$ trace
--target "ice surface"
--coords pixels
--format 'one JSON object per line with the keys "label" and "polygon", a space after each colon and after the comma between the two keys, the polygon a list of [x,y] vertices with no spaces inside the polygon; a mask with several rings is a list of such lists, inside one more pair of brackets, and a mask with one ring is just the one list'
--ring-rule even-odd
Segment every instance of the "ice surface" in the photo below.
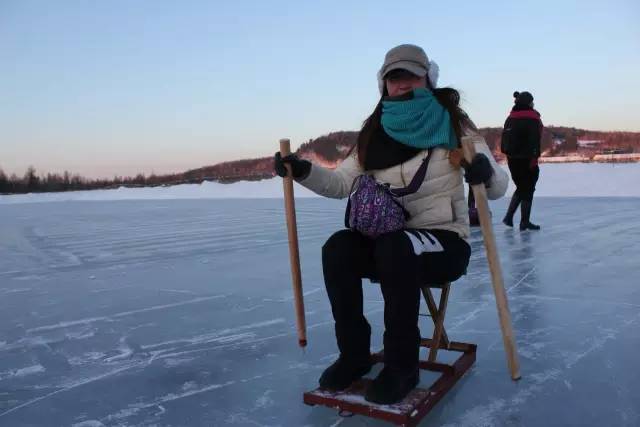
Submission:
{"label": "ice surface", "polygon": [[[336,356],[332,319],[322,280],[320,249],[325,240],[342,225],[344,202],[314,198],[297,200],[302,268],[309,344],[305,351],[298,349],[282,199],[97,201],[34,204],[22,203],[0,205],[0,426],[353,426],[385,424],[358,416],[342,420],[331,408],[304,406],[301,393],[316,387],[318,375]],[[640,289],[637,270],[640,257],[640,198],[540,198],[534,201],[533,218],[544,227],[540,232],[521,232],[500,225],[508,199],[493,202],[491,206],[519,352],[523,379],[515,384],[509,378],[489,275],[479,230],[474,229],[470,242],[474,251],[467,275],[453,285],[445,326],[452,340],[478,343],[477,363],[423,421],[428,426],[635,426],[640,425],[640,369],[636,366],[640,345]],[[379,288],[365,281],[365,308],[373,329],[373,349],[381,348],[383,306]],[[429,318],[420,318],[425,336],[431,333]],[[633,185],[629,178],[612,189]],[[421,386],[427,386],[432,378],[424,374]]]}

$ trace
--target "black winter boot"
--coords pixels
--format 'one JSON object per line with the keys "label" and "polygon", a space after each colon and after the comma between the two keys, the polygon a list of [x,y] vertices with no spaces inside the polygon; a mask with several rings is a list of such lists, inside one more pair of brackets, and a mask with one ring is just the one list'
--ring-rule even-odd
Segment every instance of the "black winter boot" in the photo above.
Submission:
{"label": "black winter boot", "polygon": [[415,388],[419,382],[419,371],[417,367],[408,371],[404,370],[399,370],[386,366],[371,383],[365,394],[365,400],[379,404],[391,404],[399,402],[407,396],[411,390]]}
{"label": "black winter boot", "polygon": [[511,199],[510,204],[503,220],[504,224],[510,227],[513,227],[513,217],[521,201],[518,193],[514,192]]}
{"label": "black winter boot", "polygon": [[355,381],[365,375],[371,370],[372,364],[371,359],[360,361],[351,361],[341,357],[325,370],[320,377],[319,383],[322,388],[339,391],[347,388]]}
{"label": "black winter boot", "polygon": [[530,216],[532,205],[532,201],[522,201],[521,204],[522,204],[521,209],[521,214],[520,231],[531,230],[540,230],[540,226],[537,225],[530,222]]}

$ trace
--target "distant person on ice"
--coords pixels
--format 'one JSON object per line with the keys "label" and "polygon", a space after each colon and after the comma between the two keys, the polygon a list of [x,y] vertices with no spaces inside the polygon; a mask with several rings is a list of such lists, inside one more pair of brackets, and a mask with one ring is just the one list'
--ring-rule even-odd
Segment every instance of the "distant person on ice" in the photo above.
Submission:
{"label": "distant person on ice", "polygon": [[362,277],[379,281],[384,301],[384,367],[366,392],[365,397],[370,402],[386,404],[401,401],[419,382],[418,360],[420,337],[418,322],[421,285],[455,280],[465,273],[470,257],[470,245],[464,240],[470,235],[462,171],[451,152],[458,147],[461,136],[472,136],[477,153],[464,175],[465,181],[475,184],[486,183],[489,198],[502,197],[507,188],[508,176],[495,162],[488,147],[465,112],[459,106],[459,94],[454,88],[437,88],[438,66],[428,59],[422,48],[414,45],[401,45],[389,50],[377,75],[381,98],[372,113],[364,122],[354,149],[334,171],[291,155],[283,158],[276,152],[275,169],[279,176],[286,176],[285,163],[291,164],[293,177],[302,185],[321,195],[332,198],[348,198],[355,178],[362,174],[372,175],[378,182],[390,184],[391,188],[406,187],[426,158],[428,169],[416,193],[398,199],[410,216],[405,228],[371,238],[351,229],[344,229],[333,234],[321,249],[324,279],[334,318],[339,358],[323,372],[319,380],[321,388],[343,390],[370,371],[370,326],[363,314]]}
{"label": "distant person on ice", "polygon": [[480,225],[479,216],[477,208],[475,204],[475,197],[473,192],[471,186],[469,186],[468,191],[467,203],[468,203],[469,224],[473,227]]}
{"label": "distant person on ice", "polygon": [[540,148],[543,126],[539,112],[534,109],[534,99],[530,92],[514,92],[514,106],[504,125],[501,144],[501,151],[507,156],[509,169],[516,188],[503,221],[509,227],[513,227],[513,217],[519,205],[521,205],[521,213],[520,230],[539,230],[540,226],[530,222],[533,196],[539,176],[538,158],[540,157]]}

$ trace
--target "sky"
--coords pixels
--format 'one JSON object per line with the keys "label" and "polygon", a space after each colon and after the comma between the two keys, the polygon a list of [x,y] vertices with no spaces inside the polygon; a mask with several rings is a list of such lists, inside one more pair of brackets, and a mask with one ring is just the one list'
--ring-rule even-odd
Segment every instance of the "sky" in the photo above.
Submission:
{"label": "sky", "polygon": [[291,138],[292,147],[335,130],[358,130],[379,99],[376,76],[386,51],[401,42],[419,44],[440,67],[439,86],[451,86],[462,91],[463,107],[479,126],[501,126],[513,102],[513,90],[531,90],[544,123],[589,129],[640,131],[640,3],[636,0],[581,1],[541,0],[534,3],[499,1],[424,2],[330,1],[315,2],[285,1],[70,1],[0,0],[0,167],[5,173],[22,175],[30,164],[40,173],[70,171],[90,177],[176,172],[229,160],[272,155],[278,148],[279,138]]}

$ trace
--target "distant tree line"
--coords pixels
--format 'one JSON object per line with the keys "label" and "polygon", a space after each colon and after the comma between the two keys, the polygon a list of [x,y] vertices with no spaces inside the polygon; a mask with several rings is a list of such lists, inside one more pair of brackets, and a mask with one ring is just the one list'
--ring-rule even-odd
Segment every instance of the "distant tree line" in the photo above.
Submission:
{"label": "distant tree line", "polygon": [[[0,168],[0,194],[8,194],[38,192],[52,192],[117,188],[123,186],[127,187],[162,186],[213,181],[224,183],[231,183],[239,181],[252,181],[270,178],[274,176],[272,155],[267,157],[224,162],[175,174],[160,175],[152,174],[148,176],[140,173],[134,177],[122,177],[116,176],[112,179],[89,179],[66,171],[62,174],[52,173],[38,175],[34,166],[29,167],[22,178],[14,174],[8,177]],[[589,154],[596,154],[595,150],[616,149],[625,152],[640,152],[640,132],[603,132],[564,127],[549,126],[544,128],[541,147],[546,156],[555,156],[580,151]],[[330,164],[336,164],[342,160],[356,143],[358,131],[340,131],[328,134],[301,144],[297,152],[300,157],[314,160],[325,161]],[[479,129],[497,159],[501,159],[504,155],[499,151],[502,127],[488,127]],[[597,147],[585,148],[578,146],[578,140],[596,140],[603,141]]]}
{"label": "distant tree line", "polygon": [[0,168],[0,194],[15,194],[49,192],[56,192],[86,190],[117,188],[122,186],[131,187],[154,186],[181,182],[181,174],[168,175],[149,175],[139,174],[134,177],[124,177],[116,176],[112,179],[89,179],[66,171],[62,174],[54,173],[47,173],[39,176],[34,166],[30,166],[22,177],[15,174],[8,176]]}
{"label": "distant tree line", "polygon": [[185,181],[190,182],[198,182],[214,180],[223,183],[229,183],[245,180],[252,181],[271,178],[274,176],[273,157],[268,157],[224,162],[213,165],[187,171],[182,174]]}
{"label": "distant tree line", "polygon": [[303,157],[310,157],[309,154],[314,153],[329,162],[335,162],[343,159],[346,155],[357,142],[358,131],[340,131],[328,134],[315,139],[311,139],[307,142],[302,144],[297,152]]}
{"label": "distant tree line", "polygon": [[0,194],[14,194],[37,193],[105,189],[112,189],[122,187],[151,187],[201,183],[205,181],[215,181],[223,183],[230,183],[245,180],[257,180],[274,177],[272,158],[262,158],[264,159],[246,160],[221,163],[214,166],[191,170],[183,173],[159,175],[153,174],[149,175],[139,174],[133,177],[126,177],[116,176],[112,179],[91,179],[66,171],[62,174],[56,173],[48,173],[39,175],[34,166],[29,166],[23,177],[15,174],[8,176],[0,167]]}

